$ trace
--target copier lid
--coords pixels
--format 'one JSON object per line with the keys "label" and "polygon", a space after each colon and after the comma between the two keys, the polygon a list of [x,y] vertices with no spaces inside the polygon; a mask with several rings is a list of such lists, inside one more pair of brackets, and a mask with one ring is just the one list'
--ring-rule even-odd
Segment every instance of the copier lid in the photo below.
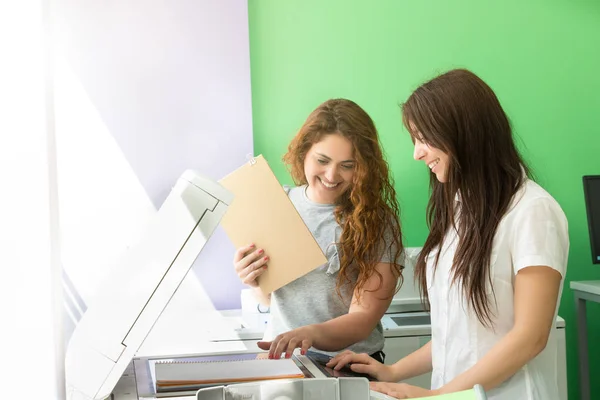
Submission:
{"label": "copier lid", "polygon": [[113,389],[158,318],[176,291],[207,241],[214,231],[233,199],[233,195],[217,183],[193,171],[186,171],[178,180],[138,244],[130,248],[99,290],[77,326],[70,340],[65,360],[67,395],[72,400],[102,399],[110,395]]}

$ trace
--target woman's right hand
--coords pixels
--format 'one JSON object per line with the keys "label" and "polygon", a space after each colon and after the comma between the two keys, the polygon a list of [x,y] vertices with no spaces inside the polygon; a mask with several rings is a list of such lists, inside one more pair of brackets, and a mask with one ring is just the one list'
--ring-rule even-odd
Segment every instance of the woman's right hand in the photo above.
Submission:
{"label": "woman's right hand", "polygon": [[329,361],[326,366],[338,371],[346,365],[354,372],[367,374],[375,378],[379,381],[386,382],[395,382],[391,366],[385,365],[374,359],[365,353],[359,354],[347,350],[338,354]]}
{"label": "woman's right hand", "polygon": [[233,261],[235,270],[242,283],[252,287],[258,287],[257,278],[266,270],[269,259],[265,254],[263,249],[255,249],[255,245],[252,244],[247,246],[239,248],[236,250]]}

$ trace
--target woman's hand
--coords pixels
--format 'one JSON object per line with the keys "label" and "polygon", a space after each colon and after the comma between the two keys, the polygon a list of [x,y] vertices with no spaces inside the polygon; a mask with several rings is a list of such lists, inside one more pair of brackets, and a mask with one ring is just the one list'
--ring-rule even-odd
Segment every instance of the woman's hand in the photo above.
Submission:
{"label": "woman's hand", "polygon": [[335,370],[339,370],[347,365],[354,372],[367,374],[375,378],[380,381],[394,381],[393,371],[390,366],[382,364],[365,353],[357,354],[349,350],[347,350],[338,354],[329,361],[326,365]]}
{"label": "woman's hand", "polygon": [[409,399],[433,396],[440,394],[438,390],[431,390],[422,388],[404,383],[373,382],[370,382],[370,389],[387,395],[399,399]]}
{"label": "woman's hand", "polygon": [[277,336],[270,342],[260,341],[257,343],[258,347],[264,350],[269,350],[269,359],[279,359],[283,353],[285,353],[285,357],[289,359],[292,355],[295,348],[301,348],[301,354],[304,355],[313,344],[316,333],[316,329],[314,325],[309,325],[292,330]]}
{"label": "woman's hand", "polygon": [[258,287],[257,278],[266,270],[269,259],[265,254],[263,249],[255,249],[255,245],[252,244],[245,247],[238,248],[235,253],[233,261],[235,270],[242,283],[254,288]]}

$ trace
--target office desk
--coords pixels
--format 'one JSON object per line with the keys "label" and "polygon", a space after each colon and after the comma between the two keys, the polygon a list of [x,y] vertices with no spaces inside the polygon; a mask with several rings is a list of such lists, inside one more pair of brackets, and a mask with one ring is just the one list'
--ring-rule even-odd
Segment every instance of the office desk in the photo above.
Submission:
{"label": "office desk", "polygon": [[580,394],[582,400],[591,400],[590,387],[589,364],[586,309],[586,301],[591,301],[600,303],[600,281],[571,281],[570,286],[574,293],[577,316],[578,346],[580,379]]}

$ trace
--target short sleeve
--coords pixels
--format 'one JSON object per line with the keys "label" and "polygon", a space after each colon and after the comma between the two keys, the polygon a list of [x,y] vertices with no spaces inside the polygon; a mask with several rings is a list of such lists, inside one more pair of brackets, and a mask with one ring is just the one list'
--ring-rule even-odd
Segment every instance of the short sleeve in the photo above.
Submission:
{"label": "short sleeve", "polygon": [[511,228],[512,234],[511,248],[513,265],[515,274],[520,270],[529,266],[547,266],[558,271],[564,279],[566,272],[569,248],[568,223],[563,211],[553,198],[541,197],[533,199],[523,206],[519,213],[515,216],[515,220]]}

